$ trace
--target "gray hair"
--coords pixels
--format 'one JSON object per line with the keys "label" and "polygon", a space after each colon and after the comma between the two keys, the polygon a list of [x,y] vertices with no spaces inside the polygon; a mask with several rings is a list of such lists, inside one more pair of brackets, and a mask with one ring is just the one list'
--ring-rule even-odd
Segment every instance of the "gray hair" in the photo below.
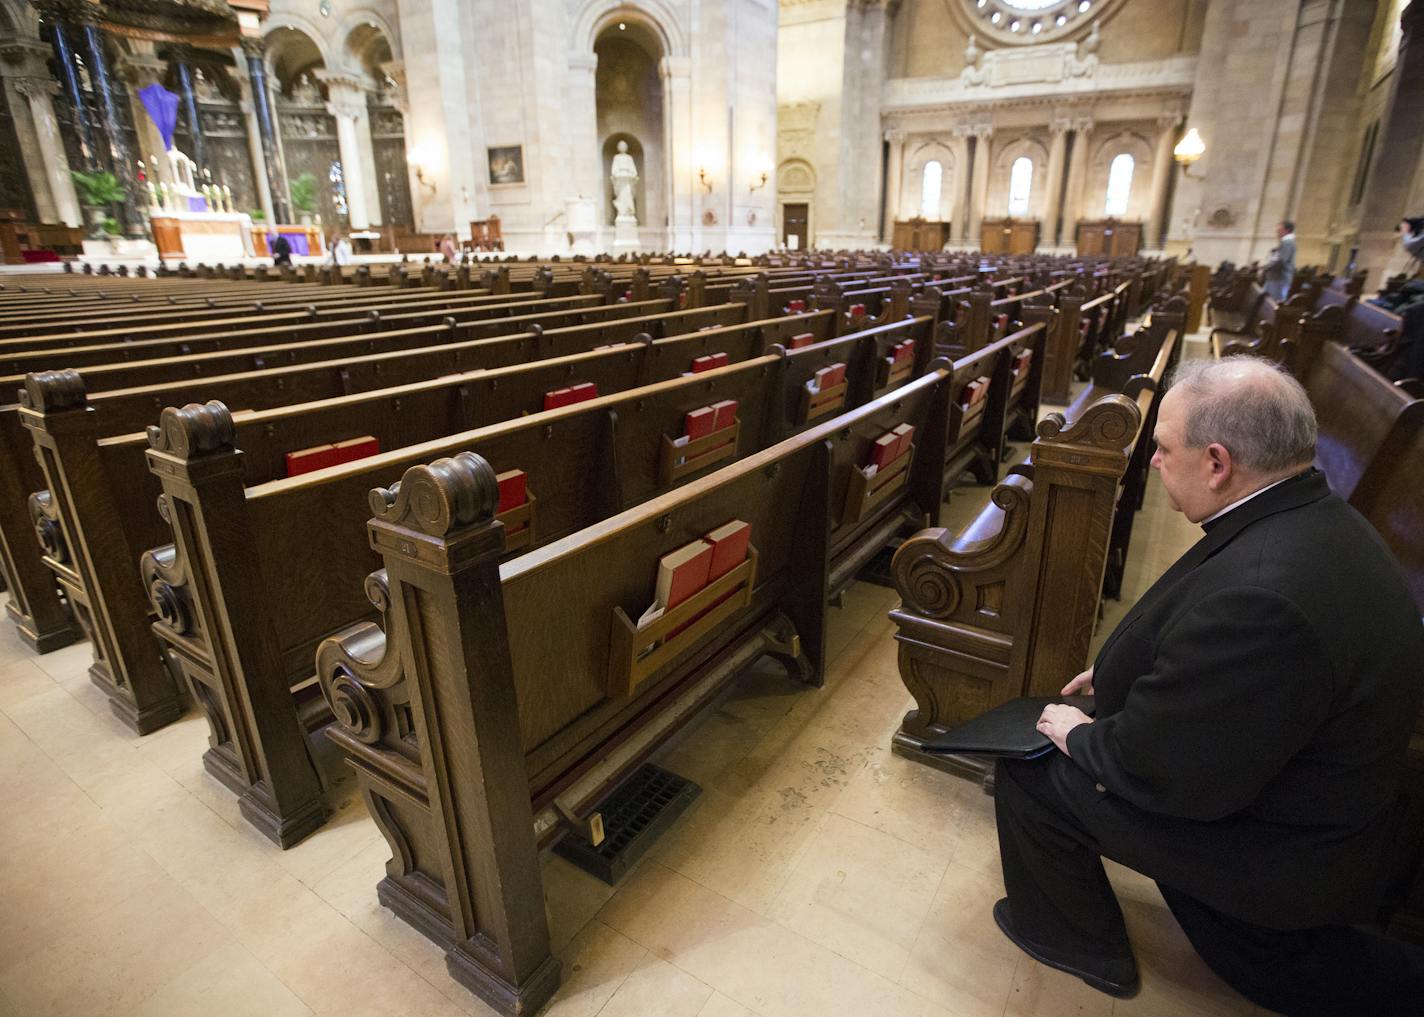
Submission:
{"label": "gray hair", "polygon": [[1239,355],[1216,360],[1202,359],[1181,362],[1174,372],[1170,386],[1190,397],[1185,413],[1184,442],[1190,448],[1203,448],[1215,442],[1228,449],[1234,462],[1246,470],[1263,475],[1275,474],[1314,460],[1317,431],[1316,416],[1303,386],[1280,366],[1258,357]]}

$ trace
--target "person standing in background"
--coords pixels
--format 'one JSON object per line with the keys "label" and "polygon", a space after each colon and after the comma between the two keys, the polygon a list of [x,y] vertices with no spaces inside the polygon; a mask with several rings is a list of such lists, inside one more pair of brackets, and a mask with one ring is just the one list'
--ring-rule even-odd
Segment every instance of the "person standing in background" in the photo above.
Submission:
{"label": "person standing in background", "polygon": [[1296,246],[1293,221],[1280,222],[1277,232],[1279,240],[1278,246],[1271,251],[1263,270],[1263,287],[1272,298],[1279,303],[1284,301],[1288,295],[1295,272],[1295,260]]}

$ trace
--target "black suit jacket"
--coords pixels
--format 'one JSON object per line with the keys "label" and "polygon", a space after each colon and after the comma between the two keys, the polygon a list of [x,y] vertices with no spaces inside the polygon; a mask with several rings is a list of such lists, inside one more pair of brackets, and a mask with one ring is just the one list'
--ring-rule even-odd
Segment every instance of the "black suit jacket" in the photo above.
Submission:
{"label": "black suit jacket", "polygon": [[[1096,721],[1073,729],[1067,743],[1072,760],[1111,795],[1140,810],[1146,824],[1159,815],[1184,853],[1200,850],[1206,870],[1181,889],[1243,919],[1283,928],[1363,920],[1376,908],[1400,763],[1424,694],[1424,626],[1400,570],[1369,523],[1330,491],[1322,474],[1313,469],[1268,490],[1208,525],[1206,535],[1145,594],[1105,643],[1095,663]],[[1229,856],[1216,853],[1228,840]]]}

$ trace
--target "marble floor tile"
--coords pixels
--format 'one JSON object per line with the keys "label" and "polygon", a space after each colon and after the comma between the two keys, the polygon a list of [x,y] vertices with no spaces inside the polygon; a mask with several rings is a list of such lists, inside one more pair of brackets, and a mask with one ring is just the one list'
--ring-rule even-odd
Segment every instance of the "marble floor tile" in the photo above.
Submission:
{"label": "marble floor tile", "polygon": [[199,1014],[220,1015],[224,1017],[307,1017],[313,1013],[298,997],[245,950],[235,943],[220,948],[164,984],[158,991],[133,1007],[121,1013],[117,1017],[192,1017]]}

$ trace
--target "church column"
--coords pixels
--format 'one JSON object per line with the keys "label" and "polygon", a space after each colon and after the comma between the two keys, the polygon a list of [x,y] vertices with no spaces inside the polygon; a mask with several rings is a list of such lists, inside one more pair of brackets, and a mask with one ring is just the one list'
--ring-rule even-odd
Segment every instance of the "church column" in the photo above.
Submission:
{"label": "church column", "polygon": [[[672,183],[669,195],[671,249],[691,251],[694,247],[694,232],[698,227],[693,197],[703,194],[696,178],[698,167],[694,165],[692,138],[691,60],[687,57],[664,57],[659,64],[664,88],[665,132]],[[600,211],[602,190],[596,192]],[[593,151],[597,157],[596,137]]]}
{"label": "church column", "polygon": [[[368,212],[368,192],[361,149],[358,139],[358,124],[364,120],[367,111],[365,89],[357,79],[337,72],[317,71],[317,77],[326,84],[328,93],[327,111],[335,118],[345,187],[349,222],[352,230],[366,230],[370,224]],[[369,122],[365,119],[366,137],[369,145]]]}
{"label": "church column", "polygon": [[901,217],[900,206],[901,202],[903,163],[904,131],[892,129],[885,132],[885,140],[889,142],[889,146],[884,223],[882,224],[881,241],[888,243],[892,242],[895,222]]}
{"label": "church column", "polygon": [[64,87],[72,109],[86,171],[94,172],[101,168],[100,154],[93,127],[90,121],[79,79],[74,50],[74,41],[77,35],[74,24],[67,20],[71,12],[69,6],[58,2],[49,2],[36,5],[40,14],[49,25]]}
{"label": "church column", "polygon": [[269,223],[286,223],[292,220],[286,193],[282,186],[285,175],[280,166],[276,137],[276,120],[269,98],[264,60],[264,45],[261,39],[243,38],[242,48],[247,60],[248,75],[262,161],[258,168],[259,192],[266,186],[268,202],[272,207]]}
{"label": "church column", "polygon": [[199,116],[191,69],[193,52],[191,47],[185,45],[174,48],[173,53],[180,91],[180,98],[191,139],[192,151],[189,155],[201,169],[208,169],[205,147],[205,141]]}
{"label": "church column", "polygon": [[1158,121],[1159,132],[1154,159],[1146,235],[1143,239],[1143,246],[1156,249],[1162,246],[1167,213],[1166,202],[1171,173],[1175,165],[1173,151],[1177,138],[1181,117],[1175,113],[1160,117]]}
{"label": "church column", "polygon": [[[139,90],[153,83],[161,83],[166,70],[166,64],[158,59],[127,55],[116,69],[127,82],[131,116],[133,120],[139,151],[134,154],[135,162],[143,164],[145,175],[155,181],[172,182],[172,170],[160,132],[138,95]],[[140,194],[139,201],[146,202],[148,196]],[[198,185],[203,182],[199,173]]]}
{"label": "church column", "polygon": [[125,234],[131,237],[141,236],[145,228],[135,193],[136,185],[133,161],[123,134],[110,81],[107,56],[104,49],[104,36],[97,23],[91,19],[83,25],[83,33],[91,82],[99,103],[114,175],[124,189],[125,197],[122,207]]}
{"label": "church column", "polygon": [[1424,146],[1424,0],[1414,0],[1405,8],[1401,21],[1403,31],[1390,87],[1391,93],[1377,139],[1361,211],[1358,266],[1381,273],[1374,278],[1381,281],[1393,268],[1402,267],[1403,256],[1397,231],[1403,216],[1417,213],[1408,203],[1412,184]]}
{"label": "church column", "polygon": [[44,223],[59,222],[75,227],[84,225],[50,97],[58,92],[60,86],[49,77],[46,62],[47,48],[37,43],[16,42],[4,48],[0,71],[4,78],[20,148],[21,162],[28,177],[39,221]]}
{"label": "church column", "polygon": [[984,124],[973,127],[973,135],[976,140],[973,159],[972,187],[968,220],[969,226],[967,239],[973,245],[978,246],[980,242],[981,226],[986,209],[993,128]]}
{"label": "church column", "polygon": [[1063,223],[1064,241],[1066,246],[1076,246],[1076,224],[1083,216],[1084,189],[1086,185],[1088,150],[1090,145],[1093,122],[1089,119],[1084,118],[1073,121],[1074,140],[1070,161],[1064,208]]}
{"label": "church column", "polygon": [[953,128],[954,150],[954,171],[952,179],[953,193],[951,210],[952,236],[962,241],[968,237],[966,206],[966,198],[970,168],[970,159],[969,138],[972,131],[968,128],[961,125]]}
{"label": "church column", "polygon": [[1051,141],[1046,176],[1046,185],[1042,231],[1043,245],[1051,247],[1057,245],[1060,219],[1067,132],[1070,126],[1067,120],[1055,119],[1050,124]]}

